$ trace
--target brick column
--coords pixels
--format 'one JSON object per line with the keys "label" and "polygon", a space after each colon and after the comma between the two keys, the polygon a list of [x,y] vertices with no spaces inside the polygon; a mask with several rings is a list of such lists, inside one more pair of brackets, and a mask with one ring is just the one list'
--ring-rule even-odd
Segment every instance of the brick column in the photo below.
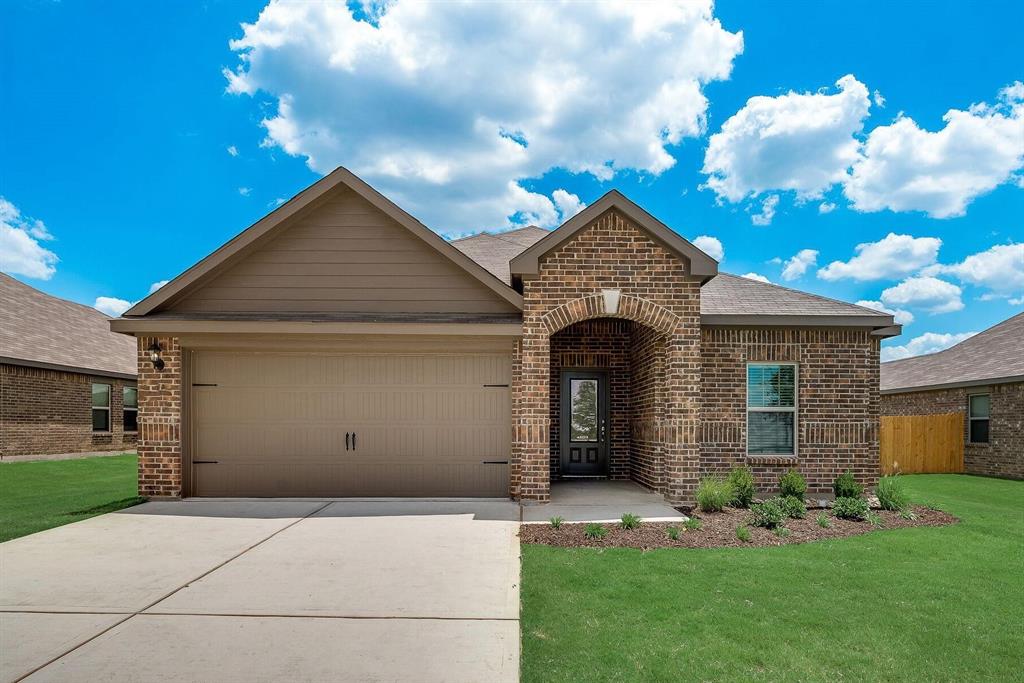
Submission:
{"label": "brick column", "polygon": [[665,397],[663,430],[664,438],[663,448],[666,483],[666,498],[671,505],[692,505],[695,501],[695,494],[700,472],[700,445],[699,441],[701,370],[699,323],[689,320],[689,316],[678,324],[666,341],[665,358]]}
{"label": "brick column", "polygon": [[[150,497],[180,497],[182,490],[181,444],[182,376],[182,355],[178,339],[173,337],[138,337],[138,415],[139,495]],[[148,349],[155,339],[160,345],[164,368],[158,371],[150,360]]]}
{"label": "brick column", "polygon": [[550,426],[549,385],[550,363],[550,342],[547,330],[539,318],[528,312],[524,317],[524,334],[521,345],[519,407],[515,416],[515,430],[514,439],[519,457],[519,499],[548,503],[550,498],[549,432]]}
{"label": "brick column", "polygon": [[520,491],[521,441],[518,437],[518,427],[520,418],[521,394],[522,390],[521,377],[522,343],[520,339],[516,339],[513,344],[512,361],[511,396],[512,420],[512,432],[513,430],[509,468],[509,494],[511,498],[518,499]]}

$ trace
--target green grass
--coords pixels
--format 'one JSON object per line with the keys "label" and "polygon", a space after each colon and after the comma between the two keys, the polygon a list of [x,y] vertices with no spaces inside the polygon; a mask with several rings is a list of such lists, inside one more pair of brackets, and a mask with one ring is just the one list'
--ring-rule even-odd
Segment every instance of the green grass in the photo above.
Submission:
{"label": "green grass", "polygon": [[137,458],[134,454],[86,458],[71,460],[0,463],[0,542],[134,505],[142,501],[137,495]]}
{"label": "green grass", "polygon": [[524,681],[983,681],[1024,681],[1024,483],[958,475],[920,475],[902,477],[913,503],[934,505],[963,519],[951,527],[879,531],[852,538],[783,547],[704,550],[559,549],[542,546],[522,547],[522,669]]}

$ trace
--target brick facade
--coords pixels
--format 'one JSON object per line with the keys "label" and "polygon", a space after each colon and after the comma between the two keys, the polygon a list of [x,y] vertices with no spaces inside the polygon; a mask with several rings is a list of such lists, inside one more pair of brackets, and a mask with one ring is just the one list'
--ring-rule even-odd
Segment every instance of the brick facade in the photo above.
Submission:
{"label": "brick facade", "polygon": [[[138,450],[139,458],[139,495],[153,497],[177,497],[182,495],[182,460],[181,429],[183,368],[181,350],[177,337],[138,337],[139,433]],[[160,371],[151,364],[148,349],[155,339],[160,344],[164,368]]]}
{"label": "brick facade", "polygon": [[[699,415],[700,383],[700,280],[687,274],[684,262],[650,238],[645,232],[616,210],[609,210],[567,242],[541,259],[538,275],[524,282],[523,341],[519,368],[520,396],[515,403],[513,467],[519,471],[518,493],[521,498],[541,502],[550,500],[552,411],[552,337],[575,323],[596,318],[619,318],[643,325],[664,336],[662,356],[662,411],[659,441],[666,499],[679,504],[691,502],[698,478],[698,447],[696,438]],[[620,291],[617,308],[610,310],[603,292],[606,288]]]}
{"label": "brick facade", "polygon": [[[0,364],[0,457],[102,451],[133,450],[137,434],[124,431],[123,414],[123,387],[137,384],[132,380],[13,365]],[[98,432],[92,429],[92,383],[110,384],[110,431]]]}
{"label": "brick facade", "polygon": [[[964,433],[964,468],[968,473],[982,475],[1024,479],[1024,383],[1018,382],[981,387],[957,388],[881,395],[881,415],[918,415],[960,413],[963,417]],[[969,394],[990,394],[990,423],[989,444],[973,444],[968,442],[967,407]]]}
{"label": "brick facade", "polygon": [[[873,486],[878,480],[879,339],[861,330],[705,328],[702,332],[703,385],[702,389],[701,472],[726,474],[735,465],[748,464],[753,468],[759,491],[775,491],[779,476],[793,466],[805,476],[810,492],[829,492],[836,476],[849,468],[864,485]],[[746,455],[746,363],[761,361],[795,362],[798,368],[797,455],[789,459]]]}

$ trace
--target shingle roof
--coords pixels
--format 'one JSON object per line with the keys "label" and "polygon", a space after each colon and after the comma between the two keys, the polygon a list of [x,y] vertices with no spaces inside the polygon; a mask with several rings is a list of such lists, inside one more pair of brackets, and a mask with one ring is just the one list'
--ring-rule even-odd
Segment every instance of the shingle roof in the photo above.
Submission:
{"label": "shingle roof", "polygon": [[[890,319],[888,315],[866,308],[816,295],[721,272],[702,286],[701,297],[701,315],[706,316],[761,316],[765,315],[839,317],[863,317],[866,324],[886,325]],[[510,283],[509,261],[530,246],[548,234],[547,230],[534,226],[497,234],[483,233],[453,241],[455,246],[506,283]]]}
{"label": "shingle roof", "polygon": [[34,364],[62,366],[108,373],[137,375],[136,339],[109,331],[109,318],[93,308],[48,295],[0,272],[0,359],[10,359]]}
{"label": "shingle roof", "polygon": [[923,356],[881,363],[881,391],[898,392],[921,388],[936,388],[944,386],[964,386],[1013,381],[1024,381],[1024,312],[944,350]]}

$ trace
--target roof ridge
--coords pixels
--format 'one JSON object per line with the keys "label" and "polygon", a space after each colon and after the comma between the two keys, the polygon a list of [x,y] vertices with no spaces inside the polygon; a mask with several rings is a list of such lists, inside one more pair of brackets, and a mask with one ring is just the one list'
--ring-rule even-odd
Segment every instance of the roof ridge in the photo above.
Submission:
{"label": "roof ridge", "polygon": [[451,240],[450,242],[454,243],[481,237],[493,237],[508,242],[508,240],[503,239],[502,235],[508,235],[521,232],[530,229],[541,230],[545,232],[551,231],[533,224],[510,230],[495,232],[489,232],[485,230],[469,235]]}
{"label": "roof ridge", "polygon": [[69,304],[86,310],[86,312],[100,316],[108,320],[113,319],[101,311],[92,306],[78,302],[46,292],[38,288],[21,281],[7,273],[0,272],[0,274],[6,277],[16,284],[29,290],[33,293],[58,301],[65,304]]}
{"label": "roof ridge", "polygon": [[719,271],[719,275],[725,275],[736,279],[743,280],[773,287],[824,301],[831,303],[835,303],[864,310],[874,315],[885,316],[890,315],[880,311],[841,300],[810,292],[804,290],[800,290],[770,282],[762,282],[731,273]]}

